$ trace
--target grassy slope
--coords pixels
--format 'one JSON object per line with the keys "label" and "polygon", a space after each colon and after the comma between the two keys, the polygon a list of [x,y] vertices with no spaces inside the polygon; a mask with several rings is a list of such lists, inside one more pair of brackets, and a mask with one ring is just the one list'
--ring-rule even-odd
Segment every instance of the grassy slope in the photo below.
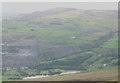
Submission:
{"label": "grassy slope", "polygon": [[[29,21],[13,21],[6,23],[3,22],[3,31],[6,31],[2,33],[5,35],[18,35],[22,34],[27,35],[25,34],[34,35],[38,37],[38,39],[44,40],[53,44],[57,44],[63,45],[67,44],[80,45],[87,43],[92,43],[91,39],[92,40],[96,40],[101,36],[102,36],[111,30],[110,28],[115,29],[116,29],[117,21],[115,18],[109,16],[109,14],[104,14],[104,11],[86,11],[72,10],[74,11],[64,12],[65,13],[49,16],[47,16],[39,19],[38,17],[36,20],[36,18]],[[54,23],[52,22],[57,22],[62,24],[62,26],[73,27],[74,27],[74,30],[71,31],[69,30],[60,29],[56,27],[52,28],[54,27],[49,26],[50,23]],[[39,23],[47,25],[47,28],[42,27],[30,26],[29,26],[30,24],[28,23]],[[86,29],[97,30],[101,32],[92,33],[90,34],[82,31],[79,29]],[[71,39],[72,36],[75,36],[79,39],[73,40]],[[31,29],[35,29],[35,31],[31,31]],[[60,20],[55,20],[56,18]],[[85,14],[88,13],[88,16]],[[89,15],[94,14],[91,16]],[[5,27],[7,28],[4,28]],[[13,29],[14,28],[16,29]]]}
{"label": "grassy slope", "polygon": [[2,80],[7,81],[9,77],[10,78],[23,78],[25,76],[21,76],[20,73],[14,70],[10,71],[5,72],[4,76],[2,76]]}

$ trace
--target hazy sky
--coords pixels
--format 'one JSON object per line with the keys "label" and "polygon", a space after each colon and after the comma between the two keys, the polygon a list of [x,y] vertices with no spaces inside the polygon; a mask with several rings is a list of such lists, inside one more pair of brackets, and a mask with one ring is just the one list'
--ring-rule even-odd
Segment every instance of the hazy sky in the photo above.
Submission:
{"label": "hazy sky", "polygon": [[4,2],[2,6],[3,12],[1,13],[6,14],[15,14],[30,13],[36,11],[43,11],[53,8],[60,7],[69,8],[84,9],[89,9],[104,10],[117,10],[118,6],[118,3],[116,2]]}

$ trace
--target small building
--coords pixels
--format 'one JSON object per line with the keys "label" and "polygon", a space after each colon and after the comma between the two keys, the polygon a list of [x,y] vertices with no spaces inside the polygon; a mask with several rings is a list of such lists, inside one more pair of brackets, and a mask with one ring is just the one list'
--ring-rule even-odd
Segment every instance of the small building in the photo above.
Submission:
{"label": "small building", "polygon": [[109,65],[107,64],[103,64],[104,67]]}
{"label": "small building", "polygon": [[77,39],[77,37],[73,36],[72,35],[71,39]]}
{"label": "small building", "polygon": [[27,69],[28,69],[28,67],[21,67],[21,69],[24,69],[22,70]]}
{"label": "small building", "polygon": [[101,56],[101,54],[98,54],[98,56]]}
{"label": "small building", "polygon": [[6,70],[9,71],[13,70],[17,70],[17,68],[9,67],[7,67]]}

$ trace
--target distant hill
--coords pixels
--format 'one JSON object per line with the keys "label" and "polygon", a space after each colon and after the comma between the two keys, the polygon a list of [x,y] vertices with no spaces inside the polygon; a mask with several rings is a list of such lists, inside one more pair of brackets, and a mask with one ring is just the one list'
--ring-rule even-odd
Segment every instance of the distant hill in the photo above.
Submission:
{"label": "distant hill", "polygon": [[56,9],[51,9],[47,11],[41,12],[37,11],[30,14],[20,15],[16,17],[10,18],[3,18],[3,30],[2,28],[3,36],[3,66],[6,67],[20,67],[22,66],[27,67],[33,70],[36,69],[39,71],[43,71],[44,70],[48,71],[52,69],[69,70],[83,70],[88,69],[92,67],[99,68],[103,68],[107,66],[114,66],[118,65],[118,49],[118,38],[117,15],[117,11],[109,10],[81,10],[69,8],[54,8]]}

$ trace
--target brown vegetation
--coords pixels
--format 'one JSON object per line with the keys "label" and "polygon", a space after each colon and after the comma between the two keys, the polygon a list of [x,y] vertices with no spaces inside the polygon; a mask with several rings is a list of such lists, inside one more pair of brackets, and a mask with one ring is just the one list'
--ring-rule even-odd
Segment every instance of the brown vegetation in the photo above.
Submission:
{"label": "brown vegetation", "polygon": [[96,71],[83,73],[75,74],[68,75],[58,76],[52,76],[40,78],[32,79],[23,80],[26,81],[105,81],[118,80],[118,71],[116,70],[105,70],[101,71]]}

